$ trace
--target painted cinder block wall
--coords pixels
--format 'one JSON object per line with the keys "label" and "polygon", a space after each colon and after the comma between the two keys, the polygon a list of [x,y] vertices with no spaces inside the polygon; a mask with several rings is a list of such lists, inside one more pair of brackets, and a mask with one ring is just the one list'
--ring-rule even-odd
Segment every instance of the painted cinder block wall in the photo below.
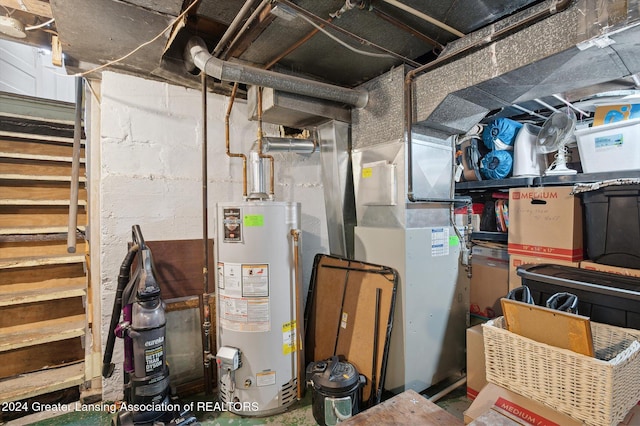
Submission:
{"label": "painted cinder block wall", "polygon": [[[117,282],[117,275],[131,237],[131,225],[139,224],[146,240],[202,239],[202,121],[201,92],[194,90],[112,72],[104,72],[101,85],[99,147],[92,146],[91,154],[99,158],[91,160],[90,179],[99,193],[90,195],[99,207],[91,233],[93,250],[99,246],[99,270],[100,292],[94,299],[101,307],[101,342],[105,345]],[[303,281],[306,295],[315,253],[329,253],[319,155],[279,154],[275,153],[275,199],[279,201],[295,201],[301,203]],[[208,156],[209,238],[215,238],[215,204],[219,201],[242,201],[242,161],[226,156],[224,136],[224,120],[229,98],[208,93]],[[230,119],[231,151],[248,153],[257,137],[257,123],[247,119],[247,106],[244,100],[235,100]],[[103,379],[103,400],[116,400],[122,398],[122,341],[117,341],[114,356],[116,371],[110,379]],[[264,124],[266,135],[278,135],[277,126]],[[210,287],[214,287],[213,275],[210,271]]]}

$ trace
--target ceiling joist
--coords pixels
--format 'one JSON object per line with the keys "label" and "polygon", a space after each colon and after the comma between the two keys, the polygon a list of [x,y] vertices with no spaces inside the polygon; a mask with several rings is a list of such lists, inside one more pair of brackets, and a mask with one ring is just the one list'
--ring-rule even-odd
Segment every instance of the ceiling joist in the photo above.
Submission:
{"label": "ceiling joist", "polygon": [[51,7],[49,1],[39,0],[0,0],[0,5],[12,9],[20,10],[31,14],[43,17],[49,18],[53,18]]}

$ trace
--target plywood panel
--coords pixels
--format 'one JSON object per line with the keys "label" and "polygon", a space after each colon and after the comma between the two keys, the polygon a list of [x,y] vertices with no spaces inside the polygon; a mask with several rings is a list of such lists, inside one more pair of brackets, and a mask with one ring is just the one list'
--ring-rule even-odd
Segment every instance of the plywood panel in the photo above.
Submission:
{"label": "plywood panel", "polygon": [[589,318],[582,316],[502,298],[501,302],[506,324],[509,331],[530,339],[553,346],[574,351],[581,354],[593,357],[594,353],[593,343]]}
{"label": "plywood panel", "polygon": [[[380,382],[382,371],[382,363],[387,330],[386,326],[390,313],[390,308],[392,304],[393,288],[393,282],[379,284],[383,277],[362,272],[350,271],[345,305],[343,311],[343,319],[339,332],[336,353],[344,355],[348,361],[355,365],[359,372],[366,375],[368,380],[363,389],[362,397],[365,402],[369,399],[372,385],[377,387]],[[373,346],[377,345],[375,361],[373,357]],[[379,309],[377,323],[376,328],[376,309]],[[374,340],[377,332],[377,343]],[[372,349],[370,351],[362,348]]]}
{"label": "plywood panel", "polygon": [[[329,257],[321,257],[315,267],[316,276],[312,279],[316,284],[313,289],[311,299],[307,301],[309,312],[304,315],[308,318],[306,324],[307,334],[305,340],[306,354],[305,359],[309,362],[327,359],[335,354],[336,338],[339,332],[342,307],[347,278],[344,270],[324,268],[326,266],[340,266],[344,264],[342,260]],[[334,303],[317,303],[315,302],[333,299]]]}
{"label": "plywood panel", "polygon": [[356,415],[342,422],[341,425],[349,426],[362,425],[408,425],[441,426],[443,425],[454,426],[458,425],[462,426],[464,422],[412,390],[408,390],[380,404]]}
{"label": "plywood panel", "polygon": [[[204,290],[203,275],[203,253],[204,249],[202,240],[172,240],[170,241],[145,241],[152,253],[157,273],[157,278],[161,287],[162,299],[167,300],[177,298],[202,295]],[[214,249],[213,240],[211,239],[208,247],[210,258],[208,267],[209,273],[209,288],[214,290],[215,270],[213,258]],[[137,258],[134,262],[134,269],[137,265]]]}

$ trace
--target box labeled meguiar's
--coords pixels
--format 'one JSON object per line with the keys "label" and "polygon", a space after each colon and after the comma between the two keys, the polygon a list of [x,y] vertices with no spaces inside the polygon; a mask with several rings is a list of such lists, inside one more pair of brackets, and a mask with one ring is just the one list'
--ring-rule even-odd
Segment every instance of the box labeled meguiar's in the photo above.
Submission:
{"label": "box labeled meguiar's", "polygon": [[568,186],[550,186],[548,187],[512,188],[509,192],[509,217],[508,250],[509,254],[543,257],[574,262],[583,260],[583,232],[582,209],[579,197],[571,195],[572,187]]}

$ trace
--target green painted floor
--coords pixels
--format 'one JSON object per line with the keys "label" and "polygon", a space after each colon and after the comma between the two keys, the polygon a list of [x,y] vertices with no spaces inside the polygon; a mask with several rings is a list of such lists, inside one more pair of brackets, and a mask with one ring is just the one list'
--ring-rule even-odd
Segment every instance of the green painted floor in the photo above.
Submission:
{"label": "green painted floor", "polygon": [[[311,407],[311,392],[307,391],[305,397],[291,406],[288,411],[277,415],[261,418],[241,417],[229,412],[199,411],[195,410],[194,414],[203,426],[225,426],[258,425],[291,426],[312,426],[317,425],[313,417]],[[39,420],[32,416],[8,422],[6,426],[32,425],[45,426],[87,426],[91,425],[106,426],[110,425],[113,415],[103,410],[95,411],[74,411]],[[464,411],[469,407],[470,402],[466,397],[466,387],[462,386],[437,402],[439,406],[462,420]],[[181,401],[182,404],[194,402],[195,408],[198,401],[212,401],[212,396],[201,395]],[[37,416],[41,418],[47,413],[42,413]]]}

